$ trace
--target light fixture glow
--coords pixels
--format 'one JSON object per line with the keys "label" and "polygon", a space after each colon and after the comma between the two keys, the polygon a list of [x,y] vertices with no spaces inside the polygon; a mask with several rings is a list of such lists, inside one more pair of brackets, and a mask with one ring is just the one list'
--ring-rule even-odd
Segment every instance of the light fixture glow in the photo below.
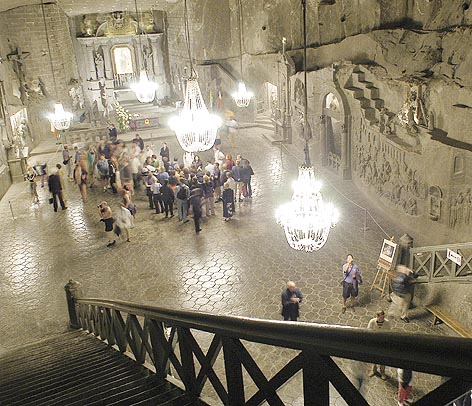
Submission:
{"label": "light fixture glow", "polygon": [[181,146],[185,151],[190,152],[206,151],[213,147],[218,129],[222,123],[220,116],[209,113],[204,102],[197,80],[196,75],[192,75],[187,82],[185,101],[183,109],[179,115],[171,117],[169,121],[169,127],[174,131]]}
{"label": "light fixture glow", "polygon": [[58,130],[65,130],[69,128],[74,114],[64,111],[62,103],[56,103],[55,106],[54,113],[47,116],[53,126]]}
{"label": "light fixture glow", "polygon": [[279,207],[276,213],[277,224],[283,225],[288,244],[294,249],[308,252],[317,251],[325,245],[329,235],[330,229],[335,226],[339,219],[339,211],[330,203],[324,203],[320,190],[321,183],[316,181],[313,167],[307,167],[303,166],[299,168],[298,180],[294,183],[294,190],[291,202],[285,204]]}
{"label": "light fixture glow", "polygon": [[130,87],[135,94],[139,102],[144,103],[149,103],[154,100],[156,91],[158,86],[154,81],[150,81],[145,70],[140,70],[139,80],[131,84]]}
{"label": "light fixture glow", "polygon": [[238,107],[247,107],[250,103],[251,99],[255,96],[252,92],[248,91],[244,82],[239,82],[238,86],[238,90],[232,94],[232,96],[235,102]]}

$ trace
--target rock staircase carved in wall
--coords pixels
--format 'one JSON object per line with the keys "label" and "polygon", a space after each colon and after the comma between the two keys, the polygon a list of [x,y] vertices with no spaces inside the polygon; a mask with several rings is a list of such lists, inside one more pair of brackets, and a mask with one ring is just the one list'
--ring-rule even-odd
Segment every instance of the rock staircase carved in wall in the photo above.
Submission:
{"label": "rock staircase carved in wall", "polygon": [[386,108],[384,99],[380,98],[380,89],[374,85],[374,83],[366,79],[366,73],[360,66],[356,66],[351,75],[344,88],[352,94],[355,100],[359,103],[363,116],[368,124],[376,129],[387,138],[404,150],[418,152],[416,146],[417,142],[413,139],[409,142],[407,142],[396,134],[396,128],[398,127],[395,122],[396,118],[396,114],[390,111]]}

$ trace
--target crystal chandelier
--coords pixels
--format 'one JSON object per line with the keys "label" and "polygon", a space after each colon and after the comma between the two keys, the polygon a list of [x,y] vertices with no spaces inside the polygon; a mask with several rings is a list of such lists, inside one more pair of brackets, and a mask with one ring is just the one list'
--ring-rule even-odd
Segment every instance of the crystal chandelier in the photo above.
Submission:
{"label": "crystal chandelier", "polygon": [[316,251],[323,247],[327,240],[331,227],[335,226],[339,218],[339,213],[331,203],[325,203],[320,192],[321,187],[321,183],[316,181],[313,167],[300,166],[298,180],[294,182],[294,190],[291,202],[285,204],[279,207],[276,213],[277,222],[283,226],[288,243],[294,249],[309,252]]}
{"label": "crystal chandelier", "polygon": [[209,113],[206,107],[200,90],[195,72],[193,72],[191,76],[187,81],[185,100],[183,109],[179,115],[171,117],[169,121],[169,127],[175,132],[180,145],[186,152],[192,152],[205,151],[213,147],[218,129],[221,125],[221,117]]}
{"label": "crystal chandelier", "polygon": [[303,129],[305,141],[305,165],[300,167],[297,181],[294,184],[294,191],[291,202],[281,205],[276,213],[277,222],[283,226],[288,243],[294,249],[309,252],[316,251],[324,246],[328,238],[331,227],[335,226],[339,218],[339,212],[332,204],[324,202],[321,193],[321,183],[315,179],[315,173],[310,160],[308,138],[308,120],[307,116],[308,110],[306,52],[306,0],[302,0],[303,10],[303,23],[304,45],[303,61],[304,73],[304,106]]}
{"label": "crystal chandelier", "polygon": [[243,80],[243,67],[242,56],[243,48],[242,50],[243,38],[243,34],[242,11],[242,4],[241,0],[238,0],[238,12],[240,40],[239,44],[240,46],[240,68],[241,80],[238,84],[238,91],[233,92],[232,96],[235,102],[238,107],[247,107],[254,96],[252,92],[248,91],[245,84]]}
{"label": "crystal chandelier", "polygon": [[135,94],[139,102],[144,103],[149,103],[153,101],[155,97],[155,93],[158,87],[156,83],[149,80],[146,72],[144,69],[140,71],[139,81],[133,83],[129,86]]}
{"label": "crystal chandelier", "polygon": [[[73,113],[65,112],[62,103],[56,101],[55,106],[54,113],[50,113],[48,116],[52,126],[58,131],[65,130],[69,128],[73,117]],[[56,100],[58,100],[57,93],[57,86],[53,63],[52,61],[50,41],[49,38],[48,27],[46,21],[45,11],[44,6],[44,2],[45,1],[41,0],[41,5],[43,22],[44,24],[47,43],[50,66],[54,84],[54,88],[56,96]]]}
{"label": "crystal chandelier", "polygon": [[137,25],[137,29],[138,41],[140,50],[138,53],[138,63],[141,68],[139,77],[139,81],[136,81],[130,85],[131,90],[135,93],[137,100],[142,103],[150,103],[154,100],[156,91],[158,87],[157,83],[153,81],[149,80],[148,76],[146,72],[142,67],[142,61],[141,59],[143,51],[141,38],[142,30],[139,15],[137,3],[137,0],[135,0],[135,5],[136,17],[138,21]]}
{"label": "crystal chandelier", "polygon": [[188,17],[187,0],[184,0],[184,14],[186,41],[190,67],[190,76],[187,80],[183,110],[176,116],[171,117],[168,124],[170,128],[174,131],[181,146],[187,152],[196,152],[209,150],[214,145],[218,129],[222,123],[221,118],[208,112],[198,84],[196,71],[193,66],[190,48],[190,33],[188,21]]}
{"label": "crystal chandelier", "polygon": [[56,103],[55,106],[54,113],[47,116],[53,126],[58,130],[65,130],[69,128],[71,121],[73,117],[73,114],[65,111],[63,107],[62,103]]}
{"label": "crystal chandelier", "polygon": [[251,100],[254,96],[254,94],[246,89],[246,86],[244,82],[239,82],[238,86],[238,90],[232,94],[232,96],[235,102],[238,107],[247,107],[250,103]]}

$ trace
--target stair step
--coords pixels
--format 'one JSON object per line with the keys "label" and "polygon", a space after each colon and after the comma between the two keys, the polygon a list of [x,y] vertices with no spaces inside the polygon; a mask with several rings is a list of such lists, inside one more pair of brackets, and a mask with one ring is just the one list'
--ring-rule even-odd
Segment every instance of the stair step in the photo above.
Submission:
{"label": "stair step", "polygon": [[[128,406],[149,399],[153,399],[154,405],[166,404],[166,402],[181,398],[183,401],[186,396],[182,390],[176,387],[170,388],[167,386],[163,388],[158,387],[150,389],[145,389],[133,395],[126,396],[126,393],[116,395],[91,404],[87,403],[87,406],[99,406],[105,404],[112,406]],[[177,404],[182,406],[182,402]]]}
{"label": "stair step", "polygon": [[348,86],[350,87],[345,87],[345,89],[350,91],[354,93],[354,98],[363,97],[364,93],[363,89],[359,87],[353,86]]}
{"label": "stair step", "polygon": [[[91,383],[105,375],[116,374],[130,367],[128,360],[124,359],[120,363],[110,365],[105,362],[80,371],[79,373],[74,373],[70,376],[68,374],[66,379],[62,379],[61,376],[55,378],[49,381],[47,375],[46,375],[41,383],[36,382],[25,389],[22,387],[18,388],[9,394],[8,398],[12,400],[20,397],[22,400],[20,404],[24,403],[26,399],[29,401],[33,399],[38,399],[37,395],[39,391],[39,397],[49,392],[58,393],[63,390],[72,388],[80,379],[82,383],[87,382]],[[4,399],[3,393],[0,397]]]}
{"label": "stair step", "polygon": [[[102,360],[106,361],[106,357],[108,356],[107,351],[102,350],[91,353],[82,354],[69,360],[65,360],[61,359],[53,361],[48,364],[44,365],[39,368],[35,368],[32,364],[28,374],[24,373],[23,370],[15,371],[10,371],[16,375],[20,374],[20,377],[14,379],[10,379],[2,383],[3,388],[18,387],[18,384],[27,384],[30,379],[34,380],[36,382],[40,381],[44,371],[47,373],[49,378],[53,377],[57,375],[63,376],[63,370],[74,371],[83,367],[83,365],[89,365],[93,362]],[[120,357],[116,357],[113,359],[120,359]]]}
{"label": "stair step", "polygon": [[[61,395],[56,393],[41,398],[40,403],[34,404],[37,406],[46,405],[50,406],[67,404],[69,406],[77,406],[83,404],[84,400],[93,401],[109,395],[116,388],[122,388],[129,384],[133,385],[137,382],[145,381],[149,377],[145,377],[143,372],[139,371],[130,374],[130,371],[127,370],[120,373],[114,374],[107,377],[102,377],[96,382],[92,384],[82,383],[75,385],[73,389]],[[30,406],[25,404],[24,406]]]}

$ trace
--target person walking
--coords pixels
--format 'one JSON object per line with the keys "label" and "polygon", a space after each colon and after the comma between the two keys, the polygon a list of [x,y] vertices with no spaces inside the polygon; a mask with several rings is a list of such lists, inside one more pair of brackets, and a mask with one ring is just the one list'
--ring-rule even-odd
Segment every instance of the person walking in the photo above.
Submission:
{"label": "person walking", "polygon": [[129,230],[133,225],[133,218],[131,213],[129,209],[124,206],[124,204],[121,204],[116,217],[116,225],[118,233],[119,232],[118,236],[121,236],[121,239],[127,242],[130,242],[129,234]]}
{"label": "person walking", "polygon": [[409,404],[408,400],[410,396],[412,390],[412,386],[410,384],[412,380],[413,375],[411,370],[398,368],[397,370],[398,380],[398,397],[397,395],[398,406],[405,406]]}
{"label": "person walking", "polygon": [[161,191],[162,199],[164,207],[165,214],[165,218],[169,218],[169,211],[171,219],[174,216],[173,211],[173,206],[175,198],[174,193],[172,189],[169,185],[169,181],[166,179],[160,190]]}
{"label": "person walking", "polygon": [[247,159],[243,159],[242,162],[242,167],[240,171],[241,180],[243,183],[243,195],[245,192],[247,198],[250,199],[252,198],[252,192],[251,179],[254,174],[254,172],[251,166],[249,161]]}
{"label": "person walking", "polygon": [[202,206],[203,190],[199,187],[195,187],[197,188],[192,189],[189,202],[192,209],[195,227],[195,231],[197,234],[202,231],[200,225],[200,221],[202,217]]}
{"label": "person walking", "polygon": [[413,290],[416,280],[412,270],[403,265],[398,265],[395,270],[391,285],[393,294],[391,297],[393,304],[392,308],[389,311],[390,314],[400,313],[400,319],[406,323],[410,322],[408,315],[409,306],[413,296]]}
{"label": "person walking", "polygon": [[107,247],[111,247],[111,246],[115,245],[116,241],[114,237],[113,228],[113,214],[111,209],[108,205],[106,201],[102,201],[98,206],[99,211],[100,215],[100,221],[104,222],[105,226],[105,230],[108,240]]}
{"label": "person walking", "polygon": [[74,173],[74,177],[75,181],[79,188],[83,202],[85,203],[87,199],[87,187],[88,173],[86,169],[86,161],[82,160],[77,164]]}
{"label": "person walking", "polygon": [[35,171],[31,168],[28,168],[28,170],[25,176],[25,179],[29,182],[31,195],[33,199],[32,202],[34,204],[39,204],[39,197],[37,191],[36,177],[37,175]]}
{"label": "person walking", "polygon": [[58,204],[57,200],[59,200],[62,210],[68,209],[67,208],[63,199],[62,193],[62,189],[61,180],[55,168],[49,176],[48,181],[49,192],[50,191],[52,195],[52,201],[55,213],[58,209]]}
{"label": "person walking", "polygon": [[[385,313],[382,309],[376,312],[376,317],[371,319],[368,324],[367,329],[376,331],[381,330],[390,330],[391,326],[390,322],[385,319]],[[377,374],[377,368],[378,368],[382,380],[386,380],[387,376],[385,373],[385,366],[381,365],[373,364],[371,369],[368,374],[369,377],[372,377]]]}
{"label": "person walking", "polygon": [[350,253],[347,257],[347,262],[342,266],[343,276],[342,285],[343,289],[342,296],[342,313],[345,313],[346,309],[346,303],[347,299],[351,298],[351,307],[354,312],[355,310],[355,299],[358,295],[359,291],[358,287],[362,282],[362,278],[361,273],[358,266],[353,262],[353,257]]}
{"label": "person walking", "polygon": [[300,311],[300,304],[303,300],[303,296],[300,290],[293,281],[288,281],[287,284],[286,289],[283,290],[281,297],[282,307],[282,311],[281,313],[284,318],[284,321],[297,321]]}
{"label": "person walking", "polygon": [[44,187],[47,174],[47,163],[42,164],[38,161],[37,160],[36,165],[33,166],[33,169],[37,174],[40,178],[41,188],[43,188]]}
{"label": "person walking", "polygon": [[103,192],[106,192],[107,190],[109,179],[110,174],[109,163],[104,154],[101,154],[99,159],[96,165],[98,173],[102,182],[103,190]]}
{"label": "person walking", "polygon": [[214,192],[213,181],[212,177],[208,176],[209,175],[204,175],[203,180],[203,189],[205,205],[206,215],[208,217],[211,215],[215,215],[214,202],[214,197],[213,199]]}

